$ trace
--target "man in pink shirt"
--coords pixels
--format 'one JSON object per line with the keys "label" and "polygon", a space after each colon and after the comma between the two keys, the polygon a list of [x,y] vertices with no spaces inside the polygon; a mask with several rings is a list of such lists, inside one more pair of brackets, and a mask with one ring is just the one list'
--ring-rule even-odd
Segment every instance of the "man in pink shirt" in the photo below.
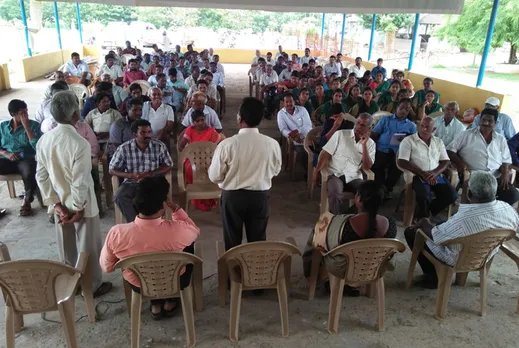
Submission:
{"label": "man in pink shirt", "polygon": [[[144,178],[139,182],[134,203],[138,213],[134,222],[117,225],[111,228],[106,238],[99,260],[101,268],[104,272],[113,272],[115,264],[121,259],[144,253],[171,251],[179,251],[194,252],[194,242],[198,236],[200,231],[184,210],[180,208],[167,198],[170,187],[166,179],[161,176]],[[179,306],[178,299],[167,299],[165,300],[151,300],[151,310],[152,318],[157,320],[164,316],[171,316]],[[131,284],[133,291],[140,292],[140,281],[130,270],[124,270],[123,277]],[[186,270],[180,277],[181,288],[188,287],[191,278],[192,266],[186,266]],[[166,206],[170,208],[172,212],[171,221],[163,218]]]}
{"label": "man in pink shirt", "polygon": [[129,69],[130,70],[125,71],[123,81],[124,87],[128,86],[135,81],[142,80],[147,80],[148,78],[146,74],[141,70],[139,68],[139,64],[136,59],[130,59],[128,63]]}

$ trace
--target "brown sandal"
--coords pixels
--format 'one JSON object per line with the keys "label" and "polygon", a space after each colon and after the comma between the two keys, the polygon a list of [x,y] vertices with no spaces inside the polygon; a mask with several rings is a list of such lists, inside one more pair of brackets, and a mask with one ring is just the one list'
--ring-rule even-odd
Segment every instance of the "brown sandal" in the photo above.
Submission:
{"label": "brown sandal", "polygon": [[28,216],[32,215],[32,209],[30,205],[30,204],[28,205],[24,205],[20,207],[19,216],[22,217]]}

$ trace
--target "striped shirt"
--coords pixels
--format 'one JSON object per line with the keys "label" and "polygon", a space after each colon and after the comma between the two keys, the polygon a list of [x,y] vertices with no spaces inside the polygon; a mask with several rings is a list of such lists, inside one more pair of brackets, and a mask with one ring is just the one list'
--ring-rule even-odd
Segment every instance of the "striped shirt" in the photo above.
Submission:
{"label": "striped shirt", "polygon": [[[516,211],[507,203],[497,200],[488,203],[472,204],[461,204],[457,213],[446,222],[437,226],[432,229],[432,235],[434,243],[427,242],[427,245],[436,257],[443,262],[451,266],[455,265],[461,250],[461,244],[457,244],[446,246],[442,246],[436,245],[453,239],[468,236],[491,229],[505,229],[516,230],[519,226],[519,217]],[[498,251],[498,247],[492,253],[491,257]]]}
{"label": "striped shirt", "polygon": [[33,139],[30,142],[24,127],[20,124],[14,132],[11,125],[12,119],[3,121],[0,124],[0,149],[4,150],[11,153],[24,153],[24,155],[36,155],[36,144],[41,135],[40,124],[33,120],[29,120],[30,127],[34,135]]}
{"label": "striped shirt", "polygon": [[[150,172],[155,170],[162,166],[167,166],[172,167],[173,163],[166,146],[160,141],[152,139],[145,151],[141,151],[137,146],[136,139],[132,139],[121,145],[117,148],[109,165],[110,169],[123,170],[128,173],[135,173]],[[134,182],[132,179],[125,179],[125,182]]]}

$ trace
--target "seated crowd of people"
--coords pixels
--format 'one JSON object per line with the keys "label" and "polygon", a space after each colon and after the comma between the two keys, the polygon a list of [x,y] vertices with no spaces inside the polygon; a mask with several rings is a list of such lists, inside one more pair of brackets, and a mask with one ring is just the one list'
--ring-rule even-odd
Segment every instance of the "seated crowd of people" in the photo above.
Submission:
{"label": "seated crowd of people", "polygon": [[[318,141],[312,141],[314,176],[306,179],[318,182],[324,168],[330,219],[318,219],[326,234],[310,235],[303,257],[305,276],[309,276],[312,252],[328,234],[335,237],[324,252],[345,243],[368,238],[394,238],[397,232],[395,218],[379,214],[381,207],[389,199],[402,174],[411,178],[416,202],[413,225],[405,231],[405,237],[412,250],[417,229],[422,229],[436,244],[428,243],[426,249],[443,262],[453,266],[460,252],[460,248],[436,246],[439,242],[470,235],[493,228],[518,229],[519,217],[511,206],[519,201],[519,193],[511,181],[511,164],[518,164],[519,138],[508,115],[499,112],[500,100],[494,97],[487,98],[483,110],[468,129],[458,120],[459,104],[454,101],[439,105],[440,94],[433,90],[433,79],[425,78],[422,89],[415,92],[402,71],[394,70],[389,80],[381,58],[372,71],[366,71],[359,56],[349,67],[342,60],[342,55],[331,56],[327,64],[319,67],[307,48],[303,57],[285,54],[281,46],[274,58],[270,52],[264,57],[256,50],[251,73],[261,89],[263,100],[251,97],[244,98],[238,112],[239,133],[226,139],[218,114],[207,104],[223,86],[224,68],[212,50],[195,51],[191,44],[183,54],[178,44],[173,52],[164,52],[155,45],[152,54],[143,54],[128,43],[124,50],[109,53],[99,71],[94,94],[85,100],[83,108],[66,81],[68,75],[78,76],[85,85],[94,78],[76,53],[47,91],[34,120],[30,120],[25,101],[13,99],[7,107],[12,119],[0,123],[0,174],[21,174],[26,192],[19,215],[31,215],[31,205],[38,188],[53,217],[57,231],[60,259],[74,266],[79,251],[88,251],[95,297],[111,291],[111,283],[102,281],[102,272],[112,272],[118,260],[141,253],[160,251],[192,251],[200,230],[183,209],[172,201],[170,183],[166,178],[174,166],[168,139],[175,125],[179,126],[178,150],[182,151],[190,144],[203,141],[217,143],[207,177],[222,190],[220,202],[225,250],[242,244],[244,226],[248,242],[266,240],[272,179],[282,171],[281,147],[276,140],[260,133],[258,127],[264,118],[270,119],[279,104],[277,123],[282,136],[292,143],[307,174],[308,158],[303,145],[309,133],[318,126],[322,128]],[[120,180],[114,201],[128,223],[112,227],[103,245],[99,225],[101,204],[96,196],[100,185],[97,164],[101,156],[106,156],[110,174]],[[174,299],[151,301],[151,314],[154,319],[171,316],[180,303]],[[435,226],[429,219],[437,216],[457,200],[461,187],[466,187],[458,212],[446,222]],[[426,287],[436,286],[438,278],[430,261],[419,257]],[[198,210],[207,211],[218,205],[215,198],[191,201]],[[123,274],[135,292],[140,292],[140,282],[130,271]],[[193,182],[193,168],[187,159],[183,164],[187,183]],[[344,191],[354,194],[354,206],[345,206]],[[189,283],[191,270],[187,269],[181,278],[181,287]],[[459,186],[451,185],[451,169],[457,170]],[[331,258],[324,261],[332,268],[344,266]],[[151,87],[144,96],[140,80],[146,80]],[[389,111],[389,115],[376,120],[374,116],[379,111]],[[179,123],[175,115],[184,109],[185,115]],[[123,54],[135,56],[123,64]],[[367,179],[372,170],[375,180]]]}

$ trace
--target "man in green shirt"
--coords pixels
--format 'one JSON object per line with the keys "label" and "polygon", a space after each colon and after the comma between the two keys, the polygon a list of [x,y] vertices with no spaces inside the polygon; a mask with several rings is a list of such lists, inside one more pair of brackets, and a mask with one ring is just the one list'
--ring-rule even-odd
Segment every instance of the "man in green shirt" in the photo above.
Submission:
{"label": "man in green shirt", "polygon": [[0,122],[0,175],[15,174],[20,174],[23,180],[25,191],[24,201],[20,209],[20,216],[27,216],[31,214],[31,206],[37,186],[35,177],[36,171],[36,166],[35,153],[36,144],[41,135],[39,123],[29,119],[27,105],[23,100],[13,99],[8,103],[8,110],[13,119]]}

